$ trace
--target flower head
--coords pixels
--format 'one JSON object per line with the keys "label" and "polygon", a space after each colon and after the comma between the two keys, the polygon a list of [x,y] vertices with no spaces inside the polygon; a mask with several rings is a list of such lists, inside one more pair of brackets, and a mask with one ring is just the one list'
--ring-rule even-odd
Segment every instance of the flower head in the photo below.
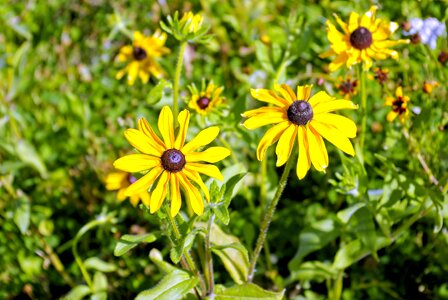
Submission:
{"label": "flower head", "polygon": [[312,85],[297,86],[297,94],[286,84],[281,85],[275,85],[275,91],[264,89],[252,89],[251,93],[254,98],[260,101],[273,104],[273,107],[263,107],[245,112],[242,116],[249,118],[242,124],[249,129],[255,129],[265,125],[276,124],[267,131],[260,141],[257,150],[257,157],[260,162],[264,158],[267,148],[278,141],[276,149],[277,159],[277,166],[284,165],[290,156],[297,136],[299,152],[297,166],[297,175],[299,179],[303,179],[310,168],[311,164],[319,171],[325,171],[328,165],[328,155],[322,136],[344,152],[353,156],[355,152],[349,139],[356,136],[357,128],[355,123],[350,119],[330,112],[342,109],[356,109],[357,105],[350,101],[333,98],[323,91],[317,93],[310,98]]}
{"label": "flower head", "polygon": [[121,48],[117,58],[118,61],[123,62],[129,62],[127,66],[116,74],[116,78],[121,79],[126,73],[128,74],[127,79],[129,85],[133,85],[137,77],[139,77],[143,83],[147,83],[151,75],[152,75],[158,78],[163,74],[163,71],[158,63],[155,59],[169,52],[169,49],[164,46],[167,37],[165,33],[157,32],[151,36],[145,36],[137,30],[134,34],[133,46],[127,45]]}
{"label": "flower head", "polygon": [[[114,173],[109,173],[106,177],[105,181],[107,190],[118,190],[117,194],[117,198],[120,202],[126,199],[125,191],[130,185],[136,181],[136,178],[129,173],[125,172],[112,172]],[[141,192],[129,195],[130,201],[133,206],[135,206],[139,203],[140,199],[145,205],[149,205],[149,195],[147,191],[141,191]]]}
{"label": "flower head", "polygon": [[199,43],[204,43],[209,40],[209,36],[206,34],[209,28],[203,25],[203,17],[199,14],[195,14],[191,12],[186,12],[179,20],[179,14],[177,10],[173,16],[167,16],[167,24],[161,21],[160,24],[163,30],[174,36],[174,38],[182,42]]}
{"label": "flower head", "polygon": [[391,106],[391,110],[387,115],[387,119],[389,122],[393,122],[398,115],[400,121],[404,124],[404,123],[407,118],[409,114],[409,111],[407,105],[410,100],[409,96],[405,96],[404,97],[402,88],[401,86],[396,88],[395,97],[387,97],[385,103],[386,106]]}
{"label": "flower head", "polygon": [[380,19],[375,19],[376,6],[372,6],[363,16],[359,16],[356,12],[351,12],[348,23],[343,22],[336,14],[335,17],[337,22],[342,30],[342,34],[330,21],[327,21],[327,35],[331,45],[331,49],[321,55],[322,58],[335,55],[337,56],[334,61],[330,63],[329,70],[333,72],[345,64],[348,68],[356,64],[363,62],[364,69],[367,70],[372,66],[374,60],[381,60],[390,57],[397,59],[399,54],[394,50],[388,49],[391,47],[401,43],[407,43],[407,40],[403,40],[393,41],[388,39],[398,27],[396,23],[384,21]]}
{"label": "flower head", "polygon": [[336,88],[339,90],[339,94],[341,94],[341,95],[345,97],[343,98],[348,100],[353,96],[357,94],[357,89],[358,84],[356,79],[352,80],[350,76],[348,76],[345,80],[341,77],[339,77],[339,79],[340,83],[336,84]]}
{"label": "flower head", "polygon": [[199,14],[194,14],[190,11],[186,13],[185,13],[179,22],[180,26],[183,30],[184,31],[190,33],[196,33],[201,27],[203,21],[203,17]]}
{"label": "flower head", "polygon": [[205,185],[199,173],[222,180],[222,175],[217,167],[209,163],[215,163],[230,155],[230,151],[223,147],[211,147],[203,151],[196,150],[210,143],[218,136],[219,128],[215,126],[207,128],[198,133],[190,142],[185,143],[190,118],[190,114],[186,109],[178,114],[179,129],[176,137],[174,133],[173,115],[170,107],[166,106],[161,109],[158,121],[158,126],[162,139],[155,133],[146,119],[142,118],[138,121],[138,129],[127,129],[124,134],[129,143],[142,153],[128,155],[118,159],[114,162],[114,166],[118,169],[129,172],[148,172],[125,190],[125,195],[130,195],[152,188],[149,204],[150,212],[153,213],[160,208],[167,194],[168,185],[171,204],[171,215],[176,216],[181,206],[181,188],[184,193],[190,206],[196,214],[201,215],[204,209],[202,197],[196,185],[202,190],[208,202],[210,198],[209,191]]}
{"label": "flower head", "polygon": [[409,22],[409,27],[405,28],[404,35],[412,36],[420,42],[424,44],[429,45],[431,49],[435,49],[436,47],[438,37],[446,34],[446,26],[435,18],[428,18],[424,20],[417,18],[412,18]]}
{"label": "flower head", "polygon": [[224,98],[221,96],[222,90],[223,92],[223,87],[218,87],[211,82],[206,86],[204,81],[202,87],[200,91],[198,91],[195,85],[188,86],[191,93],[191,97],[188,102],[189,108],[196,110],[196,112],[202,115],[206,115],[215,109],[219,105],[223,102]]}
{"label": "flower head", "polygon": [[374,79],[378,81],[381,85],[385,85],[384,84],[388,79],[389,73],[388,69],[375,68],[374,71]]}
{"label": "flower head", "polygon": [[436,81],[425,81],[423,85],[423,92],[429,94],[431,94],[434,88],[438,87],[440,84]]}

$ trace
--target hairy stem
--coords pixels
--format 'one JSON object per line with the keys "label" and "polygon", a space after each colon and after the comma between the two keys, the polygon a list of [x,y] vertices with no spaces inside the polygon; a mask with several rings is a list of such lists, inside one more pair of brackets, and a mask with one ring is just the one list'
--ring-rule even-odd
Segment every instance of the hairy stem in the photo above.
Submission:
{"label": "hairy stem", "polygon": [[179,83],[182,70],[184,51],[185,53],[186,42],[181,42],[178,56],[176,66],[173,85],[173,106],[174,124],[177,124],[177,116],[179,112]]}
{"label": "hairy stem", "polygon": [[214,222],[215,216],[216,215],[212,214],[209,219],[208,225],[207,228],[206,241],[205,239],[206,247],[205,257],[206,261],[206,266],[208,273],[208,294],[213,300],[214,294],[214,276],[213,263],[213,259],[211,253],[211,247],[210,238],[212,227]]}
{"label": "hairy stem", "polygon": [[367,126],[367,97],[365,84],[366,78],[366,72],[362,70],[362,64],[359,65],[358,74],[359,79],[360,77],[361,87],[361,108],[362,120],[360,142],[360,147],[363,151],[365,139]]}
{"label": "hairy stem", "polygon": [[251,258],[248,278],[248,282],[252,282],[254,275],[256,263],[266,238],[268,229],[276,208],[277,204],[280,199],[286,185],[289,174],[292,166],[293,160],[294,155],[292,153],[287,162],[280,180],[274,197],[267,210],[262,223],[260,229],[259,235],[257,239],[256,245]]}

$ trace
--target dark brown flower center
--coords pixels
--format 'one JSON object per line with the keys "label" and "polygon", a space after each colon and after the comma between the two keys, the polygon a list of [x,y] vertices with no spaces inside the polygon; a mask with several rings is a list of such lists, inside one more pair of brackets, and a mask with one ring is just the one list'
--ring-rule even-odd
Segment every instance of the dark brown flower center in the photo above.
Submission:
{"label": "dark brown flower center", "polygon": [[375,72],[374,78],[382,85],[388,80],[388,73],[386,71],[379,69],[378,68]]}
{"label": "dark brown flower center", "polygon": [[313,117],[313,111],[311,106],[307,101],[301,100],[297,100],[292,103],[288,109],[287,114],[289,121],[297,125],[304,125],[310,121]]}
{"label": "dark brown flower center", "polygon": [[161,157],[161,161],[163,168],[167,171],[174,173],[181,171],[184,167],[186,163],[185,157],[184,154],[180,151],[176,149],[168,149],[163,153]]}
{"label": "dark brown flower center", "polygon": [[355,91],[356,86],[357,88],[357,82],[356,80],[352,81],[349,79],[348,79],[342,83],[339,87],[340,90],[345,94],[353,94]]}
{"label": "dark brown flower center", "polygon": [[199,98],[197,101],[197,105],[202,109],[206,109],[209,105],[211,101],[209,98],[204,96],[204,97]]}
{"label": "dark brown flower center", "polygon": [[350,38],[350,42],[352,46],[360,50],[368,48],[372,44],[373,40],[372,38],[372,34],[367,28],[363,27],[360,27],[351,33]]}
{"label": "dark brown flower center", "polygon": [[146,51],[142,48],[138,47],[134,47],[133,50],[133,55],[135,59],[139,61],[144,60],[147,56],[147,55]]}
{"label": "dark brown flower center", "polygon": [[392,110],[397,113],[400,114],[406,112],[406,108],[404,107],[402,107],[404,103],[403,99],[402,97],[398,97],[392,104]]}

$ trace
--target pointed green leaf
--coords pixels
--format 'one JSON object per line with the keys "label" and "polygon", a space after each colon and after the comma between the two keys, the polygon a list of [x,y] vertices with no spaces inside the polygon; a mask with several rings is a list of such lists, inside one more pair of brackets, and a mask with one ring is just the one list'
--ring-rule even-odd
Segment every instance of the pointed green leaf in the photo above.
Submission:
{"label": "pointed green leaf", "polygon": [[21,233],[24,234],[27,232],[30,222],[30,214],[31,206],[29,198],[24,194],[22,192],[22,194],[16,201],[16,208],[14,212],[14,222],[18,227]]}
{"label": "pointed green leaf", "polygon": [[310,261],[303,263],[294,270],[291,274],[289,281],[293,282],[296,281],[312,281],[310,280],[321,282],[327,279],[333,278],[336,275],[334,271],[331,267],[332,266],[318,261]]}
{"label": "pointed green leaf", "polygon": [[84,285],[79,285],[81,286],[77,286],[70,291],[67,295],[62,298],[64,300],[80,300],[85,299],[83,298],[91,293],[90,288]]}
{"label": "pointed green leaf", "polygon": [[347,208],[342,210],[337,213],[337,217],[345,224],[347,224],[351,217],[361,208],[365,206],[365,203],[359,202]]}
{"label": "pointed green leaf", "polygon": [[16,146],[16,153],[17,155],[23,162],[28,164],[35,168],[43,178],[47,178],[47,169],[38,153],[33,145],[28,142],[29,141],[23,140],[18,140]]}
{"label": "pointed green leaf", "polygon": [[167,275],[153,288],[142,292],[137,296],[136,300],[165,300],[180,299],[193,289],[198,283],[198,279],[190,276],[187,272],[177,269]]}
{"label": "pointed green leaf", "polygon": [[[340,248],[336,254],[333,264],[333,268],[340,269],[342,270],[350,266],[371,253],[370,250],[365,247],[362,243],[360,239],[352,241],[345,245]],[[390,240],[383,237],[378,237],[376,240],[376,244],[378,249],[386,246],[390,244]]]}
{"label": "pointed green leaf", "polygon": [[163,260],[163,257],[160,251],[154,248],[153,250],[152,248],[149,254],[149,257],[154,264],[163,272],[166,273],[170,273],[176,269],[174,266],[168,263]]}
{"label": "pointed green leaf", "polygon": [[112,272],[116,271],[117,267],[116,268],[115,264],[106,262],[96,257],[92,257],[87,259],[84,261],[84,266],[88,269],[93,269],[102,272]]}
{"label": "pointed green leaf", "polygon": [[150,243],[156,240],[157,239],[155,235],[151,233],[147,233],[149,234],[137,235],[123,235],[118,242],[115,248],[114,253],[115,256],[120,256],[126,253],[131,249],[135,247],[140,243],[143,242]]}
{"label": "pointed green leaf", "polygon": [[279,292],[274,292],[265,290],[258,286],[254,284],[250,283],[245,283],[240,285],[235,285],[231,287],[227,288],[221,285],[217,285],[215,288],[215,300],[253,300],[257,299],[270,300],[282,300],[285,291]]}
{"label": "pointed green leaf", "polygon": [[151,89],[146,98],[146,103],[150,105],[155,104],[160,101],[163,95],[163,92],[166,87],[170,86],[169,82],[163,79],[161,79],[154,88]]}

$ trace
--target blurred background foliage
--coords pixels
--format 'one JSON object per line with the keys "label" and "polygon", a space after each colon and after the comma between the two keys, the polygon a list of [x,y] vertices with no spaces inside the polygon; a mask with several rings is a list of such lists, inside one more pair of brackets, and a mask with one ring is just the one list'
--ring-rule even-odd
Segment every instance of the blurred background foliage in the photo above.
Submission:
{"label": "blurred background foliage", "polygon": [[[286,82],[292,86],[312,83],[336,95],[338,76],[356,78],[355,70],[327,74],[327,61],[317,57],[329,47],[324,28],[325,19],[334,20],[332,12],[346,19],[352,10],[363,13],[373,4],[380,5],[379,16],[400,23],[411,17],[435,17],[446,23],[447,7],[444,1],[247,1],[61,1],[30,1],[0,2],[0,258],[0,299],[58,299],[84,281],[72,250],[75,244],[95,282],[112,299],[129,299],[158,282],[163,277],[147,256],[151,248],[159,249],[165,257],[169,253],[168,241],[163,239],[134,248],[130,254],[114,257],[114,249],[121,235],[150,233],[160,230],[157,219],[126,201],[119,203],[114,192],[105,191],[104,180],[117,156],[131,151],[122,133],[125,128],[135,127],[137,118],[143,116],[154,121],[161,106],[170,102],[170,90],[166,90],[160,102],[154,100],[150,92],[158,82],[152,78],[146,86],[138,82],[132,87],[114,77],[120,67],[114,60],[120,47],[130,42],[121,28],[152,33],[159,28],[158,22],[177,11],[201,12],[214,37],[208,44],[188,46],[184,79],[181,83],[182,99],[189,100],[186,85],[207,79],[225,87],[227,116],[197,121],[221,125],[237,161],[243,162],[248,172],[244,186],[230,204],[230,224],[223,230],[238,237],[248,249],[252,249],[266,202],[274,194],[280,170],[275,168],[272,148],[267,163],[268,182],[260,189],[260,163],[256,160],[255,148],[264,130],[247,132],[240,126],[241,112],[256,105],[249,95],[250,87],[270,87],[273,81]],[[348,159],[330,146],[331,165],[326,174],[311,172],[301,181],[291,177],[270,229],[265,255],[259,261],[256,282],[266,289],[277,291],[286,288],[286,297],[293,299],[323,299],[343,286],[342,299],[448,299],[448,231],[443,221],[448,219],[447,179],[448,159],[447,144],[448,108],[445,83],[448,75],[445,66],[436,60],[441,49],[448,50],[445,36],[434,51],[420,44],[401,47],[399,61],[386,60],[379,65],[389,70],[389,79],[384,86],[373,80],[367,82],[369,114],[365,155]],[[388,111],[383,105],[384,97],[392,95],[399,84],[410,97],[414,113],[406,129],[398,123],[387,124],[385,118]],[[166,45],[172,52],[161,60],[168,81],[174,72],[177,44],[169,37]],[[216,281],[226,284],[232,283],[223,265],[217,262]],[[429,94],[422,91],[424,80],[438,81],[442,85]],[[98,222],[81,239],[74,239],[81,228],[93,220]],[[439,185],[432,184],[420,160],[425,161]],[[349,112],[350,116],[359,124],[358,112]],[[234,163],[229,158],[225,167]]]}

